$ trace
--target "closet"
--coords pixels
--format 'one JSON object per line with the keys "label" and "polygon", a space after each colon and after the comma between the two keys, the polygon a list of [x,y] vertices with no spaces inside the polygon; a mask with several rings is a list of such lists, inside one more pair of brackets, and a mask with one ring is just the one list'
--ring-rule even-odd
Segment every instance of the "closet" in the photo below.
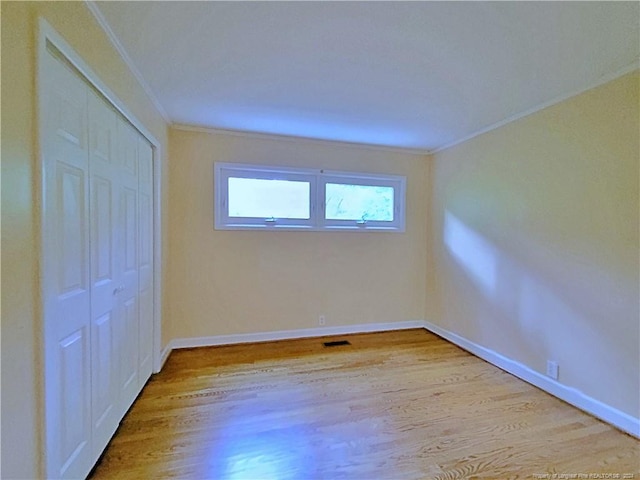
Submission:
{"label": "closet", "polygon": [[153,318],[153,147],[70,63],[47,39],[46,53],[40,60],[40,132],[42,169],[42,278],[43,306],[45,458],[47,478],[83,478],[88,474],[152,372]]}

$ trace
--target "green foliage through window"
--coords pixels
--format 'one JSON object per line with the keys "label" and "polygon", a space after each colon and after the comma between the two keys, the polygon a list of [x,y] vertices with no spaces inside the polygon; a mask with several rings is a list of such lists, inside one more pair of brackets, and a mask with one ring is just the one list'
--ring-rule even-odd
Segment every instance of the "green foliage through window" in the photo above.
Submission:
{"label": "green foliage through window", "polygon": [[347,184],[327,183],[325,195],[325,218],[329,220],[383,221],[390,222],[394,221],[394,188],[386,186],[356,185]]}

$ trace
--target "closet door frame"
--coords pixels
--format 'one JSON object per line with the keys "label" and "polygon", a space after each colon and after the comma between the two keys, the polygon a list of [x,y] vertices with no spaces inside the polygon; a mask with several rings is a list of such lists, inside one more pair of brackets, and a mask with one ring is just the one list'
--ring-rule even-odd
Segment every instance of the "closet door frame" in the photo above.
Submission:
{"label": "closet door frame", "polygon": [[48,45],[52,45],[77,71],[83,79],[109,101],[115,109],[131,123],[151,144],[153,152],[152,166],[153,202],[153,310],[152,373],[158,373],[162,367],[161,330],[162,246],[161,242],[162,184],[162,170],[160,160],[162,156],[160,143],[129,110],[126,105],[104,84],[93,70],[55,30],[45,19],[39,17],[37,33],[36,81],[37,101],[37,123],[38,127],[37,142],[36,181],[40,186],[35,192],[39,216],[37,224],[40,259],[39,265],[41,298],[39,309],[41,324],[39,339],[40,353],[38,360],[41,374],[37,380],[40,393],[41,439],[41,471],[47,479],[56,473],[48,471],[50,467],[46,452],[53,448],[50,434],[47,430],[45,421],[47,409],[47,392],[45,387],[46,365],[45,336],[49,324],[53,320],[42,299],[47,298],[46,283],[41,278],[48,274],[45,267],[50,263],[46,260],[57,254],[47,238],[48,207],[45,202],[48,186],[43,172],[47,166],[43,148],[45,144],[43,119],[43,114],[46,110],[46,82],[49,74],[47,56],[51,56]]}

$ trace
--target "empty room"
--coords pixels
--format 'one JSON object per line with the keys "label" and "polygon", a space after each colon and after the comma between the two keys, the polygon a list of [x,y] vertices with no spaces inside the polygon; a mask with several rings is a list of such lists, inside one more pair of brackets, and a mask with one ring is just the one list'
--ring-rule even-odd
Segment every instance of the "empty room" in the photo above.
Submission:
{"label": "empty room", "polygon": [[64,2],[1,1],[2,302],[1,307],[1,479],[135,479],[302,480],[640,478],[640,2],[293,2],[89,1]]}

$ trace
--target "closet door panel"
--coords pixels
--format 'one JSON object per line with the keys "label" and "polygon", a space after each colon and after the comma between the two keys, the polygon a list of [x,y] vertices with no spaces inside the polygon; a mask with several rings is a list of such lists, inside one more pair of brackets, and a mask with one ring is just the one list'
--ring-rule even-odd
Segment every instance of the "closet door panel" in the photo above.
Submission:
{"label": "closet door panel", "polygon": [[151,145],[141,135],[138,139],[139,165],[139,288],[140,295],[139,300],[140,304],[139,371],[141,388],[150,376],[152,371],[153,321],[153,184],[152,180],[153,152]]}
{"label": "closet door panel", "polygon": [[119,332],[119,351],[120,369],[119,373],[120,409],[123,414],[130,406],[139,392],[138,369],[139,361],[138,354],[139,332],[139,277],[138,258],[139,236],[138,193],[138,132],[123,119],[118,118],[118,143],[119,149],[118,160],[119,220],[118,224],[119,238],[118,264],[121,286],[119,301],[122,306],[122,315]]}
{"label": "closet door panel", "polygon": [[69,335],[59,341],[60,393],[60,413],[63,420],[60,426],[60,436],[57,450],[60,460],[59,470],[62,477],[74,477],[75,465],[80,466],[90,459],[91,433],[90,416],[88,406],[89,395],[88,388],[89,359],[88,336],[87,328],[83,326],[74,331]]}
{"label": "closet door panel", "polygon": [[86,475],[92,463],[91,453],[92,431],[91,425],[90,352],[90,287],[88,154],[87,135],[87,87],[70,68],[48,53],[43,60],[48,75],[43,90],[41,129],[44,183],[43,212],[43,294],[44,310],[46,467],[51,476],[69,478]]}
{"label": "closet door panel", "polygon": [[86,173],[83,169],[72,166],[64,161],[58,161],[56,165],[56,203],[54,207],[56,211],[56,236],[60,254],[58,264],[58,291],[61,296],[60,300],[70,303],[75,295],[84,295],[88,294],[87,286],[89,261],[87,249],[86,212],[87,207],[85,186],[86,182]]}
{"label": "closet door panel", "polygon": [[121,309],[118,301],[120,281],[117,269],[117,204],[116,197],[118,178],[116,152],[116,112],[101,98],[92,90],[89,95],[89,122],[91,190],[91,301],[92,402],[94,445],[93,450],[96,457],[100,454],[119,425],[117,377],[118,379],[117,326],[121,316]]}

